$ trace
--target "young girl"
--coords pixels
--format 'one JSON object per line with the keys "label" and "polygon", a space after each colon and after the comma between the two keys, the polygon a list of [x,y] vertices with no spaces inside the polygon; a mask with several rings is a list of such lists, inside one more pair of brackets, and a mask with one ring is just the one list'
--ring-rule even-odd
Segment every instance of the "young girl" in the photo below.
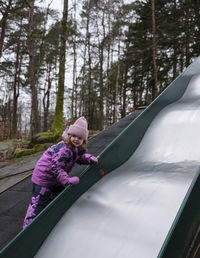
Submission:
{"label": "young girl", "polygon": [[69,129],[63,135],[63,141],[56,144],[47,149],[37,163],[33,172],[32,178],[33,186],[32,199],[27,211],[24,221],[23,228],[24,228],[62,191],[66,185],[71,184],[79,184],[79,177],[75,176],[71,177],[68,174],[71,170],[76,162],[79,164],[88,164],[97,163],[98,159],[94,156],[86,153],[86,148],[88,135],[87,122],[84,117],[78,118],[73,125],[70,125]]}

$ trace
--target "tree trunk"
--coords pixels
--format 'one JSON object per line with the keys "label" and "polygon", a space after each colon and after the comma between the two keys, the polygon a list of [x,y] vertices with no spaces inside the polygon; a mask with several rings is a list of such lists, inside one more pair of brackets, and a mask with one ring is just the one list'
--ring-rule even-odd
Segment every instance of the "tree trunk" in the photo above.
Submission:
{"label": "tree trunk", "polygon": [[85,43],[84,46],[83,60],[82,73],[81,86],[80,93],[79,108],[79,115],[80,117],[83,112],[84,114],[83,110],[84,106],[83,101],[84,103],[84,89],[85,81],[85,77],[86,71],[85,73],[86,67],[86,57],[87,47]]}
{"label": "tree trunk", "polygon": [[[105,121],[106,127],[110,126],[109,125],[109,121],[110,105],[110,98],[109,94],[110,90],[109,87],[110,89],[110,61],[111,39],[109,38],[107,45],[107,61],[106,72],[107,76],[106,83],[106,89],[107,89],[105,93],[106,108]],[[110,14],[109,12],[108,21],[108,33],[110,36],[111,28],[111,19]]]}
{"label": "tree trunk", "polygon": [[76,32],[77,28],[76,19],[76,0],[75,0],[73,4],[74,6],[74,22],[75,36],[73,36],[73,53],[74,57],[73,64],[73,83],[72,88],[71,105],[71,117],[73,118],[75,114],[75,117],[77,117],[77,102],[76,104],[77,98],[77,82],[76,78],[77,62],[76,44]]}
{"label": "tree trunk", "polygon": [[0,59],[2,55],[3,46],[5,35],[7,21],[10,10],[11,4],[12,4],[12,0],[9,0],[8,3],[7,7],[6,8],[4,13],[3,14],[0,24],[1,24],[1,28],[0,43]]}
{"label": "tree trunk", "polygon": [[43,130],[45,133],[48,129],[48,122],[49,114],[50,98],[51,82],[51,74],[52,64],[49,64],[47,77],[47,89],[44,94],[43,101],[44,116],[43,125]]}
{"label": "tree trunk", "polygon": [[100,77],[100,90],[99,107],[100,112],[99,121],[99,130],[103,130],[104,124],[104,95],[103,78],[103,71],[104,53],[104,49],[105,31],[104,18],[104,14],[103,12],[102,20],[101,24],[103,28],[103,38],[99,46],[99,57],[100,69],[99,73]]}
{"label": "tree trunk", "polygon": [[158,93],[158,83],[157,72],[156,55],[156,31],[155,14],[155,0],[152,0],[152,49],[153,65],[153,71],[154,83],[152,89],[152,100],[153,100],[157,97]]}
{"label": "tree trunk", "polygon": [[13,88],[13,101],[12,120],[12,127],[11,134],[12,138],[17,136],[16,135],[18,130],[18,117],[17,113],[18,109],[18,102],[19,92],[20,82],[20,78],[22,67],[22,63],[23,55],[21,51],[22,47],[21,40],[21,35],[22,21],[22,17],[20,23],[20,28],[19,37],[17,40],[16,53],[15,70]]}
{"label": "tree trunk", "polygon": [[30,82],[31,89],[32,105],[32,118],[31,127],[32,135],[37,133],[40,132],[40,121],[38,107],[38,101],[36,84],[35,71],[34,49],[33,35],[32,28],[33,30],[33,25],[34,5],[34,0],[30,0],[29,3],[29,14],[28,33],[28,44],[29,58],[29,62]]}
{"label": "tree trunk", "polygon": [[[177,39],[176,32],[174,32],[173,37],[173,52],[174,50],[173,58],[173,79],[172,77],[173,81],[177,76],[177,46],[178,48]],[[176,15],[176,11],[177,7],[176,6],[176,1],[178,0],[174,0],[173,20],[175,24],[177,18]]]}
{"label": "tree trunk", "polygon": [[189,19],[188,15],[186,15],[186,19],[185,34],[185,51],[186,61],[185,66],[188,67],[190,63],[190,48],[189,43],[190,45],[190,39],[191,35],[190,34],[189,23]]}
{"label": "tree trunk", "polygon": [[86,29],[86,36],[84,44],[83,59],[82,73],[81,84],[80,94],[79,109],[79,116],[80,116],[85,113],[86,106],[85,103],[84,88],[86,88],[86,67],[87,59],[86,61],[87,47],[88,38],[89,28],[89,15],[87,16]]}
{"label": "tree trunk", "polygon": [[127,102],[127,88],[128,72],[128,68],[125,62],[124,65],[124,78],[122,86],[123,86],[122,91],[122,107],[121,118],[125,117],[126,116]]}
{"label": "tree trunk", "polygon": [[66,50],[67,30],[68,9],[68,0],[64,0],[63,16],[62,19],[61,26],[62,30],[61,35],[60,57],[59,75],[58,82],[58,87],[57,94],[56,105],[54,121],[53,128],[54,132],[59,133],[61,133],[63,130],[63,111],[64,93],[65,73],[65,68]]}
{"label": "tree trunk", "polygon": [[117,115],[118,101],[118,94],[119,86],[120,70],[120,49],[121,33],[119,30],[119,33],[118,38],[119,36],[118,45],[118,56],[117,71],[116,78],[115,89],[114,104],[113,119],[113,123],[116,123],[117,121],[117,117],[118,113]]}
{"label": "tree trunk", "polygon": [[[89,67],[88,76],[87,84],[88,92],[88,99],[86,107],[86,109],[88,113],[88,121],[89,129],[91,129],[91,127],[93,124],[93,111],[91,107],[91,103],[92,99],[91,95],[92,77],[92,72],[91,51],[90,44],[91,46],[90,39],[89,23],[90,21],[90,9],[88,9],[88,15],[87,24],[86,33],[87,41],[88,59],[88,69]],[[90,8],[89,6],[88,8]]]}
{"label": "tree trunk", "polygon": [[18,82],[19,78],[18,73],[19,75],[19,69],[20,61],[19,63],[20,56],[19,50],[20,52],[20,41],[18,41],[17,44],[16,54],[15,71],[13,87],[13,104],[12,121],[12,126],[11,137],[16,137],[17,129],[17,109],[19,93],[19,86]]}

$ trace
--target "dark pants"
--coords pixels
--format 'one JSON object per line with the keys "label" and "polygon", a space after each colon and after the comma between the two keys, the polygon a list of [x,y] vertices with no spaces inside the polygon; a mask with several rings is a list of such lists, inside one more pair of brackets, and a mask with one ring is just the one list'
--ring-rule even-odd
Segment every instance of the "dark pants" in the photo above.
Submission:
{"label": "dark pants", "polygon": [[37,185],[33,183],[33,187],[31,203],[29,204],[28,208],[24,221],[23,228],[25,228],[45,207],[65,188],[61,185],[57,185],[49,187],[44,187]]}

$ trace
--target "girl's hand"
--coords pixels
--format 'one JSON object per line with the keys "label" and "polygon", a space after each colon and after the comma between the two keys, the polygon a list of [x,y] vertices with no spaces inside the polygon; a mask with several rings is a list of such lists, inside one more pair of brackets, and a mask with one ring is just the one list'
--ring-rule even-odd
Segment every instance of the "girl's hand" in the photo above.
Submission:
{"label": "girl's hand", "polygon": [[79,181],[79,177],[75,176],[68,179],[68,180],[70,184],[78,184],[80,180]]}
{"label": "girl's hand", "polygon": [[90,159],[90,164],[97,163],[98,163],[98,161],[97,157],[93,156],[90,156],[89,161]]}

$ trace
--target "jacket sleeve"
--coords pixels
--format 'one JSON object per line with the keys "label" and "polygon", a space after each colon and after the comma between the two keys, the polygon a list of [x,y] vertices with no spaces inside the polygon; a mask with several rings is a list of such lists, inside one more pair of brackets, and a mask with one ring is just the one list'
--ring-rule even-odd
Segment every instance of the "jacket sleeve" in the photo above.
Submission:
{"label": "jacket sleeve", "polygon": [[84,154],[80,156],[77,160],[77,163],[81,165],[82,164],[86,164],[87,165],[91,164],[90,159],[90,157],[94,156],[92,154],[84,153]]}
{"label": "jacket sleeve", "polygon": [[53,174],[64,187],[68,182],[69,184],[69,178],[70,178],[66,170],[65,169],[66,165],[70,160],[72,155],[70,151],[62,152],[64,151],[60,151],[54,155],[52,159],[52,168],[51,170]]}

